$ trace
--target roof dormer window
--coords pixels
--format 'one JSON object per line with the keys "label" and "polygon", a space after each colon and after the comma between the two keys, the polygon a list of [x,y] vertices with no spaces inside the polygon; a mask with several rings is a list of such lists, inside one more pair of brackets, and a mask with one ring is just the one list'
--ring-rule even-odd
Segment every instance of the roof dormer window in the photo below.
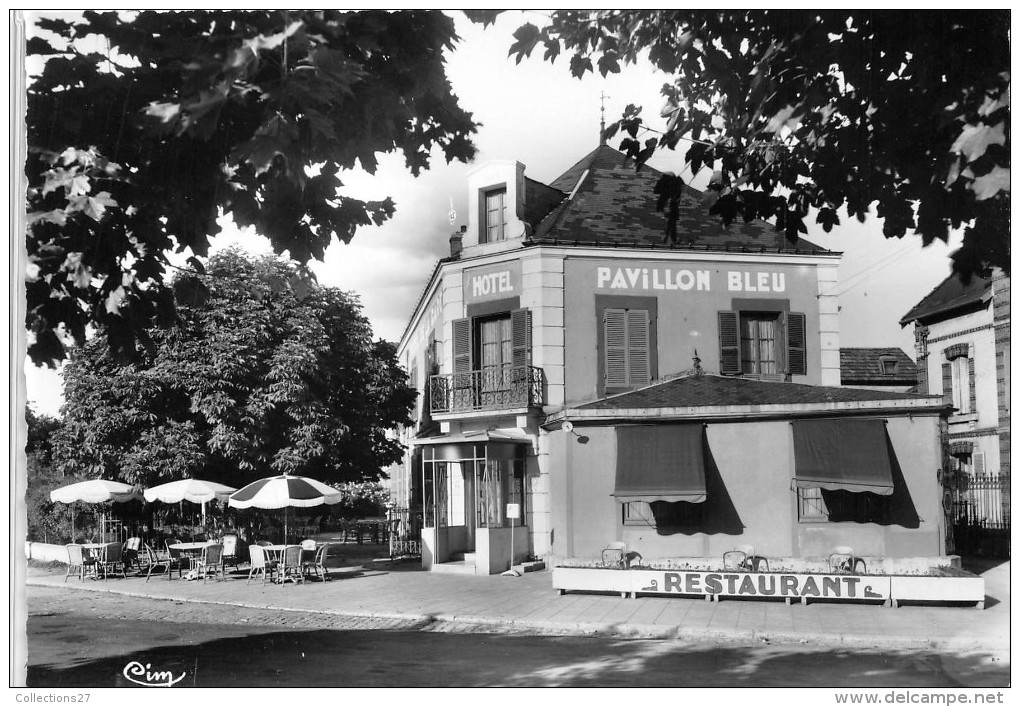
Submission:
{"label": "roof dormer window", "polygon": [[492,243],[507,240],[507,190],[505,186],[483,190],[484,214],[484,226],[481,236],[481,243]]}
{"label": "roof dormer window", "polygon": [[880,372],[884,375],[895,375],[899,372],[898,367],[899,361],[892,357],[882,356],[879,360]]}

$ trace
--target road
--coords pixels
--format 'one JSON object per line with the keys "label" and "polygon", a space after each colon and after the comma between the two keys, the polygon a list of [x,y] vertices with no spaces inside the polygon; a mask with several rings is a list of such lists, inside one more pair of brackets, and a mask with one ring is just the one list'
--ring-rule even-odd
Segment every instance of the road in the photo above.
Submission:
{"label": "road", "polygon": [[138,673],[167,673],[148,680],[179,679],[177,686],[454,687],[510,686],[777,687],[995,687],[1009,685],[1008,654],[939,654],[934,652],[683,641],[480,632],[479,628],[450,623],[415,624],[385,619],[361,619],[156,600],[58,588],[30,587],[28,597],[28,686],[33,687],[107,687],[132,685],[124,670],[134,662]]}

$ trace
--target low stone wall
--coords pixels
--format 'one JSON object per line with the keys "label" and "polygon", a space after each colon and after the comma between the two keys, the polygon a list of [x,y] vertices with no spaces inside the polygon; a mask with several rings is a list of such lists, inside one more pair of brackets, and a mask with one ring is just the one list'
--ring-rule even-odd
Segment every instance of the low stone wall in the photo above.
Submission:
{"label": "low stone wall", "polygon": [[26,556],[29,559],[45,562],[58,561],[66,564],[68,561],[68,551],[64,545],[59,545],[34,542],[25,542]]}

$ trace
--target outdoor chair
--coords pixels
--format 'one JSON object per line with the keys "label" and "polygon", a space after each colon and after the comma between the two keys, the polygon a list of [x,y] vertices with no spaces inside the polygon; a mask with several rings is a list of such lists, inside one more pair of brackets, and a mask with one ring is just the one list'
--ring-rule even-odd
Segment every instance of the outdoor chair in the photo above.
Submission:
{"label": "outdoor chair", "polygon": [[126,570],[123,561],[123,545],[118,542],[112,542],[106,544],[102,549],[98,558],[99,568],[102,572],[104,580],[112,573],[116,575],[119,565],[121,574],[126,577]]}
{"label": "outdoor chair", "polygon": [[224,567],[228,564],[232,564],[236,567],[239,565],[237,536],[232,534],[223,535],[222,541],[223,555],[222,559]]}
{"label": "outdoor chair", "polygon": [[276,574],[278,569],[278,563],[274,560],[270,560],[266,558],[264,547],[259,544],[249,546],[250,560],[250,568],[248,578],[246,584],[250,584],[251,578],[256,575],[261,573],[264,586],[267,576],[272,580],[274,574]]}
{"label": "outdoor chair", "polygon": [[168,543],[166,548],[169,561],[169,568],[167,572],[167,580],[171,579],[172,574],[171,569],[177,569],[179,577],[182,577],[185,566],[189,569],[191,568],[191,562],[190,558],[183,554],[178,550],[173,549],[169,546],[176,543]]}
{"label": "outdoor chair", "polygon": [[142,568],[140,559],[141,541],[141,537],[131,537],[126,540],[123,547],[123,561],[125,572],[133,564],[140,572]]}
{"label": "outdoor chair", "polygon": [[97,570],[97,560],[89,554],[85,552],[81,545],[73,543],[66,545],[68,553],[68,567],[64,582],[70,576],[75,573],[83,582],[87,572],[95,574]]}
{"label": "outdoor chair", "polygon": [[273,542],[272,544],[270,541],[260,540],[262,541],[257,541],[256,545],[260,546],[261,547],[268,547],[272,546]]}
{"label": "outdoor chair", "polygon": [[279,581],[284,585],[289,577],[296,583],[305,581],[302,569],[302,547],[299,545],[289,545],[284,550],[282,554],[279,569]]}
{"label": "outdoor chair", "polygon": [[626,543],[617,541],[608,544],[602,551],[601,557],[603,565],[610,566],[620,569],[627,569],[628,551]]}
{"label": "outdoor chair", "polygon": [[323,581],[330,580],[328,569],[324,566],[330,549],[330,543],[323,543],[316,549],[313,560],[303,562],[303,570],[306,575],[313,573],[315,577]]}
{"label": "outdoor chair", "polygon": [[225,579],[225,573],[223,563],[223,544],[214,544],[205,546],[195,568],[202,577],[204,583],[211,572],[214,576],[219,573],[221,581]]}
{"label": "outdoor chair", "polygon": [[847,546],[840,546],[834,548],[832,553],[828,556],[828,567],[830,573],[839,574],[866,574],[867,570],[865,561],[861,558],[856,556],[853,549]]}
{"label": "outdoor chair", "polygon": [[723,565],[724,569],[734,569],[748,571],[759,571],[764,567],[765,571],[768,571],[768,559],[755,553],[755,547],[748,545],[737,545],[732,550],[728,551],[723,554]]}
{"label": "outdoor chair", "polygon": [[171,569],[171,558],[169,554],[165,552],[161,555],[146,542],[143,547],[148,561],[148,566],[146,576],[147,583],[152,573],[157,567],[162,568],[165,573],[169,576]]}

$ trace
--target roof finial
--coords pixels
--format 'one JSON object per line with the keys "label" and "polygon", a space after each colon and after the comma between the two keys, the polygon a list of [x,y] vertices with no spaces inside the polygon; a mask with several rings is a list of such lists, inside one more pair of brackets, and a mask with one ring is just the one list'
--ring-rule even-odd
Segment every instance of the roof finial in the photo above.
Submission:
{"label": "roof finial", "polygon": [[605,124],[605,100],[607,97],[602,90],[600,92],[600,98],[601,106],[600,110],[601,114],[600,124],[599,143],[601,145],[606,145],[605,132],[606,127]]}

